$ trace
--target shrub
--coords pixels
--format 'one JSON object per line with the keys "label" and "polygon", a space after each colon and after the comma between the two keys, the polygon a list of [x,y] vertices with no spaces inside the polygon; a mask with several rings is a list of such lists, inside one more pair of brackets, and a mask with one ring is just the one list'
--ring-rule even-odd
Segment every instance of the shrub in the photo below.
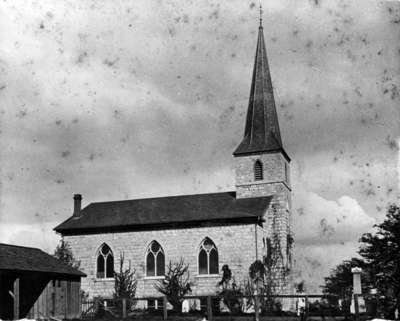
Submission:
{"label": "shrub", "polygon": [[182,303],[186,294],[191,292],[191,288],[192,284],[189,280],[190,278],[188,270],[190,265],[184,263],[183,259],[181,257],[180,262],[176,263],[169,262],[168,269],[167,273],[165,274],[165,278],[154,285],[155,289],[167,297],[167,299],[173,307],[174,311],[181,311],[182,307]]}
{"label": "shrub", "polygon": [[80,265],[80,261],[77,261],[74,257],[70,246],[68,242],[66,242],[62,237],[54,252],[53,256],[68,265],[74,268],[79,269]]}
{"label": "shrub", "polygon": [[129,310],[137,303],[133,300],[135,296],[136,292],[137,284],[136,273],[135,269],[131,270],[131,265],[126,269],[123,268],[124,262],[124,254],[122,253],[120,257],[120,267],[119,272],[114,272],[114,281],[115,279],[114,288],[114,299],[116,299],[116,304],[119,309],[122,308],[122,299],[127,299],[127,309]]}
{"label": "shrub", "polygon": [[232,273],[228,265],[224,264],[222,268],[223,275],[221,280],[218,284],[222,289],[217,294],[222,298],[223,302],[229,309],[231,313],[237,313],[241,311],[242,303],[243,301],[241,297],[243,296],[241,289],[237,286],[232,277]]}

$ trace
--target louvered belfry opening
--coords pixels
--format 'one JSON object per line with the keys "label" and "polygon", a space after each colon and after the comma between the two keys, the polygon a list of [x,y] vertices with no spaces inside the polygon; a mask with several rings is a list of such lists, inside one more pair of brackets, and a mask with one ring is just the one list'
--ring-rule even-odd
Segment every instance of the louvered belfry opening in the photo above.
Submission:
{"label": "louvered belfry opening", "polygon": [[263,166],[260,160],[257,160],[254,165],[254,176],[255,180],[263,180]]}

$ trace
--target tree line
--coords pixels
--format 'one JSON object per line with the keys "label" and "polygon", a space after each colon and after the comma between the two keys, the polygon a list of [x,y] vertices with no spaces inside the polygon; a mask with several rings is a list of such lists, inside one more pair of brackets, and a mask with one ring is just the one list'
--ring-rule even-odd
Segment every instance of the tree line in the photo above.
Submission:
{"label": "tree line", "polygon": [[[359,240],[360,244],[358,252],[360,258],[353,258],[344,261],[333,269],[328,277],[325,278],[325,283],[322,287],[324,294],[336,295],[340,299],[341,307],[344,311],[349,311],[353,292],[352,283],[353,278],[351,270],[354,267],[361,267],[362,292],[366,300],[372,302],[376,305],[377,314],[390,319],[394,319],[396,309],[400,311],[400,206],[392,204],[388,207],[384,222],[374,225],[375,233],[364,233]],[[338,299],[337,301],[332,304],[339,304]]]}

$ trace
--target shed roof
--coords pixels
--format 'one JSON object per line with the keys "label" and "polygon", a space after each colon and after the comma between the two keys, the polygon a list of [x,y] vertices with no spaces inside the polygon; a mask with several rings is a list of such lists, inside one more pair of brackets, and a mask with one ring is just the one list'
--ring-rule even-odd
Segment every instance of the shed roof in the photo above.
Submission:
{"label": "shed roof", "polygon": [[79,217],[71,217],[56,227],[55,231],[65,234],[73,234],[90,232],[90,230],[103,229],[110,231],[118,229],[147,228],[151,229],[160,226],[175,224],[181,225],[186,224],[196,224],[202,222],[214,223],[219,222],[233,222],[248,221],[256,222],[263,216],[270,202],[271,197],[267,197],[247,198],[237,199],[235,192],[222,192],[220,193],[202,194],[175,196],[117,201],[92,203],[83,209]]}
{"label": "shed roof", "polygon": [[76,269],[69,266],[63,262],[39,249],[0,243],[0,270],[27,272],[43,272],[47,273],[82,277],[86,276],[85,274]]}

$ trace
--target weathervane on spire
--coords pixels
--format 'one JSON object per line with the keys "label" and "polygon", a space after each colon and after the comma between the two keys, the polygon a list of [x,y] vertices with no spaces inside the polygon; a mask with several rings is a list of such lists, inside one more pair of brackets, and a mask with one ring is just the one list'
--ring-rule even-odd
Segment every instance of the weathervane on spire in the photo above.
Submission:
{"label": "weathervane on spire", "polygon": [[260,27],[262,27],[262,15],[263,13],[262,8],[262,4],[261,0],[259,0],[259,4],[260,16]]}

